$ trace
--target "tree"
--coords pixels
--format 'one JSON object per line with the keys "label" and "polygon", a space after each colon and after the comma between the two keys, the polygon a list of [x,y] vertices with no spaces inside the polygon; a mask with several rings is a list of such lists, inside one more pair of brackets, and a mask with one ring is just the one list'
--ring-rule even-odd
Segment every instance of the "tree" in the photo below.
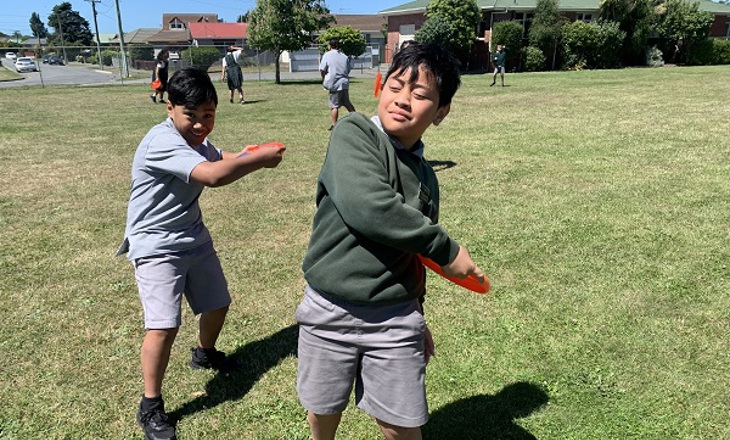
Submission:
{"label": "tree", "polygon": [[88,21],[82,17],[78,12],[73,11],[71,3],[65,2],[53,7],[52,13],[48,17],[48,25],[56,30],[50,39],[54,42],[60,43],[62,34],[64,43],[77,43],[83,46],[88,46],[92,44],[93,40],[93,36],[90,30]]}
{"label": "tree", "polygon": [[496,46],[500,44],[508,48],[507,54],[508,62],[519,55],[523,32],[523,27],[518,21],[502,21],[494,24],[492,31],[490,45],[492,51],[496,50]]}
{"label": "tree", "polygon": [[532,22],[528,34],[530,45],[539,48],[545,56],[552,60],[552,69],[555,69],[555,56],[560,38],[562,24],[563,24],[560,13],[558,9],[558,0],[538,0]]}
{"label": "tree", "polygon": [[334,20],[323,0],[258,0],[256,8],[249,13],[248,42],[251,47],[266,50],[273,51],[275,58],[275,83],[280,85],[280,55],[284,50],[293,51],[302,50],[313,43],[312,33],[327,28]]}
{"label": "tree", "polygon": [[354,29],[350,26],[346,26],[342,27],[332,27],[320,35],[318,39],[321,44],[325,47],[331,38],[337,38],[340,43],[340,50],[346,55],[356,57],[364,53],[366,48],[367,42],[360,32]]}
{"label": "tree", "polygon": [[611,21],[619,23],[619,28],[626,33],[621,52],[622,62],[626,65],[644,64],[645,59],[645,51],[647,42],[653,31],[655,16],[652,0],[602,0],[600,4],[599,18],[605,21]]}
{"label": "tree", "polygon": [[482,13],[475,0],[433,0],[429,2],[426,11],[426,16],[429,20],[436,16],[440,16],[451,25],[454,34],[453,39],[455,43],[454,50],[468,54],[471,50],[476,34],[477,27],[482,18]]}
{"label": "tree", "polygon": [[250,11],[245,12],[247,13],[238,16],[236,22],[239,23],[247,23],[250,12]]}
{"label": "tree", "polygon": [[453,27],[450,22],[440,15],[436,15],[427,19],[421,28],[415,33],[415,40],[420,43],[428,44],[429,43],[438,44],[452,51],[457,46],[456,35]]}
{"label": "tree", "polygon": [[657,8],[658,21],[655,28],[658,35],[665,43],[665,50],[675,44],[677,45],[682,59],[686,59],[690,52],[693,45],[700,43],[708,38],[710,28],[714,20],[714,16],[710,12],[700,11],[698,2],[690,3],[685,0],[668,0]]}
{"label": "tree", "polygon": [[618,23],[609,21],[585,23],[581,21],[577,21],[563,25],[563,51],[567,67],[576,69],[589,68],[608,68],[617,67],[620,63],[619,53],[626,35],[624,31],[620,30]]}
{"label": "tree", "polygon": [[29,21],[31,30],[34,37],[39,38],[46,38],[48,34],[48,31],[44,24],[40,18],[39,13],[33,12],[31,16]]}

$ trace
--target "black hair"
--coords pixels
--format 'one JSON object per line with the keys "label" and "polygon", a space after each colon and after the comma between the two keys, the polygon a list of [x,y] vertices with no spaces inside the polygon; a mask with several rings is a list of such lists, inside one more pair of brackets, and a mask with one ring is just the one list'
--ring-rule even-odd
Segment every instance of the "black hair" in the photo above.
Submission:
{"label": "black hair", "polygon": [[164,56],[169,55],[169,51],[165,49],[164,49],[159,52],[158,51],[157,58],[156,56],[157,61],[161,61],[166,57]]}
{"label": "black hair", "polygon": [[178,70],[173,74],[168,83],[168,99],[171,104],[176,105],[181,105],[187,108],[194,108],[206,103],[213,102],[217,107],[218,103],[218,98],[217,93],[208,73],[191,67]]}
{"label": "black hair", "polygon": [[439,92],[439,108],[451,103],[453,97],[460,86],[460,61],[449,51],[438,44],[421,44],[412,42],[396,53],[386,76],[386,80],[392,76],[398,76],[410,69],[409,83],[415,82],[418,78],[420,66],[435,79]]}
{"label": "black hair", "polygon": [[329,40],[329,44],[332,49],[339,49],[340,45],[339,39],[335,37],[334,37]]}

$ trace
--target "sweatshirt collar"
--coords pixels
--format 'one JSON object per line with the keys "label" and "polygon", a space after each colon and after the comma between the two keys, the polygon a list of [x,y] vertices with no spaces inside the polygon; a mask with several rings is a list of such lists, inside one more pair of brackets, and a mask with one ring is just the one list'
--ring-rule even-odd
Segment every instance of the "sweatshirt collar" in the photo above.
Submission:
{"label": "sweatshirt collar", "polygon": [[[406,150],[402,143],[384,131],[382,124],[378,116],[376,115],[371,118],[371,120],[381,131],[387,135],[390,140],[392,145],[396,148],[402,150]],[[409,152],[419,157],[419,158],[423,158],[423,155],[425,146],[423,142],[419,139],[414,146]]]}

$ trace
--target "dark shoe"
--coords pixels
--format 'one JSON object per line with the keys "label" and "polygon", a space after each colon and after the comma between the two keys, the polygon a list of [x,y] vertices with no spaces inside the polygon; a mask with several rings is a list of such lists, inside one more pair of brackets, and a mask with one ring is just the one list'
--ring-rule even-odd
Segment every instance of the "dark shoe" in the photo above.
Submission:
{"label": "dark shoe", "polygon": [[164,104],[168,103],[162,99],[161,100],[160,98],[159,103]]}
{"label": "dark shoe", "polygon": [[332,131],[334,127],[334,125],[331,125],[328,129],[328,131]]}
{"label": "dark shoe", "polygon": [[491,82],[490,87],[491,87],[495,85],[496,83],[496,81],[492,83]]}
{"label": "dark shoe", "polygon": [[239,366],[236,361],[228,357],[225,353],[214,348],[206,350],[198,348],[192,348],[191,350],[192,354],[190,363],[190,367],[195,370],[204,369],[211,369],[226,373],[236,370]]}
{"label": "dark shoe", "polygon": [[234,102],[232,97],[230,100],[230,103],[233,103]]}
{"label": "dark shoe", "polygon": [[143,430],[147,440],[177,440],[175,426],[168,421],[168,417],[163,408],[159,408],[148,412],[143,412],[141,406],[137,413],[136,418],[138,423]]}
{"label": "dark shoe", "polygon": [[157,100],[155,95],[150,95],[150,97],[153,102],[153,103],[157,103]]}

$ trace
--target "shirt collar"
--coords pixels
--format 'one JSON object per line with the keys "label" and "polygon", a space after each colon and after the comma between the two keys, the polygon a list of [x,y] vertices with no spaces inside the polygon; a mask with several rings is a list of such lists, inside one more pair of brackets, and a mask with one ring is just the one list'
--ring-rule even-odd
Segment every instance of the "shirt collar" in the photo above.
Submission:
{"label": "shirt collar", "polygon": [[[371,120],[382,132],[386,134],[394,147],[401,150],[406,150],[402,143],[393,137],[386,133],[378,116],[376,115],[371,118]],[[425,147],[424,143],[419,139],[413,147],[409,152],[419,157],[419,158],[423,158],[424,149]]]}

